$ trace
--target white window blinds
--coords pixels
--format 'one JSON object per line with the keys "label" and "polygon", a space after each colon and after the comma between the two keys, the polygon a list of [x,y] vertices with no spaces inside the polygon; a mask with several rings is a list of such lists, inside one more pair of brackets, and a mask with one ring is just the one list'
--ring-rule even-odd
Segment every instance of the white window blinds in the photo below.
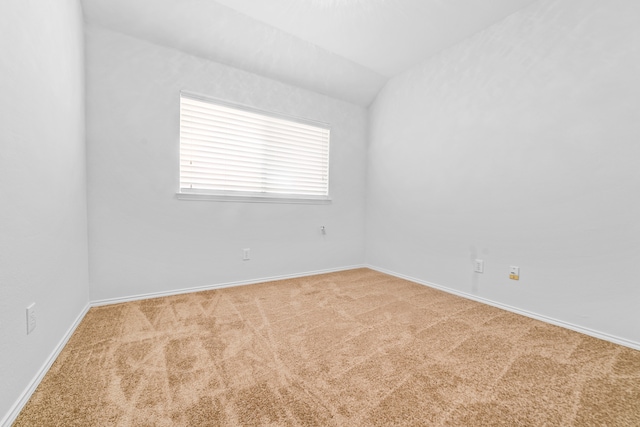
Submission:
{"label": "white window blinds", "polygon": [[289,118],[182,93],[180,100],[180,193],[259,197],[288,197],[310,199],[328,199],[329,148],[330,130],[318,124],[298,119]]}

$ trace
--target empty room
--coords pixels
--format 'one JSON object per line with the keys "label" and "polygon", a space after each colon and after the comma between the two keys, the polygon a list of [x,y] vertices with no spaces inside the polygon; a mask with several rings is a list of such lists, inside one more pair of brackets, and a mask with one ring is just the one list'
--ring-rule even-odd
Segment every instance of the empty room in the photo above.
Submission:
{"label": "empty room", "polygon": [[2,0],[0,10],[0,426],[640,426],[640,416],[640,134],[640,1],[620,0]]}

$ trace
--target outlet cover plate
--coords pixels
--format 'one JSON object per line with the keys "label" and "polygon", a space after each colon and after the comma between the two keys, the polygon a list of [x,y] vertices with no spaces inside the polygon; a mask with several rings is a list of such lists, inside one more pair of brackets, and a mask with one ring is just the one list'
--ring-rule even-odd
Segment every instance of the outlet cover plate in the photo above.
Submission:
{"label": "outlet cover plate", "polygon": [[483,273],[484,271],[484,261],[479,259],[476,259],[474,265],[474,271],[478,273]]}

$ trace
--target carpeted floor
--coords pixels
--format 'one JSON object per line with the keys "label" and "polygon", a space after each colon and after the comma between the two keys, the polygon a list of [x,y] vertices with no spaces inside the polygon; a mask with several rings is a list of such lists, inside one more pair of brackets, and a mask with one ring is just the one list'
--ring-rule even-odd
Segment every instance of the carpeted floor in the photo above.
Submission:
{"label": "carpeted floor", "polygon": [[475,426],[640,426],[640,352],[365,269],[98,307],[90,310],[18,418],[15,426]]}

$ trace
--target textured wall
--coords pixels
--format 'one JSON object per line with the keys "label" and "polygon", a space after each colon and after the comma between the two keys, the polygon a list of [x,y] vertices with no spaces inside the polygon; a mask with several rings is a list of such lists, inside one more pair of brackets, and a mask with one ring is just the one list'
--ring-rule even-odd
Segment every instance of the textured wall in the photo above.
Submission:
{"label": "textured wall", "polygon": [[[369,159],[367,219],[367,260],[372,265],[640,343],[640,292],[636,272],[640,259],[640,167],[640,108],[640,49],[639,2],[629,1],[543,0],[391,80],[372,106]],[[521,266],[521,281],[508,281],[509,265]],[[472,260],[477,257],[485,260],[485,274],[474,274]]]}
{"label": "textured wall", "polygon": [[[364,193],[367,110],[359,107],[170,49],[96,27],[87,27],[87,107],[90,263],[91,299],[95,300],[289,274],[361,264],[364,259]],[[330,181],[331,205],[310,205],[192,201],[177,200],[178,170],[179,93],[182,89],[271,110],[330,123],[332,127]],[[251,248],[252,260],[242,262],[242,248]],[[326,236],[320,235],[320,225],[328,227]]]}
{"label": "textured wall", "polygon": [[[8,413],[88,302],[85,160],[84,129],[84,82],[82,12],[77,0],[46,1],[3,0],[0,4],[0,94],[0,230],[0,421]],[[37,328],[27,337],[25,308],[32,302],[36,302]]]}

